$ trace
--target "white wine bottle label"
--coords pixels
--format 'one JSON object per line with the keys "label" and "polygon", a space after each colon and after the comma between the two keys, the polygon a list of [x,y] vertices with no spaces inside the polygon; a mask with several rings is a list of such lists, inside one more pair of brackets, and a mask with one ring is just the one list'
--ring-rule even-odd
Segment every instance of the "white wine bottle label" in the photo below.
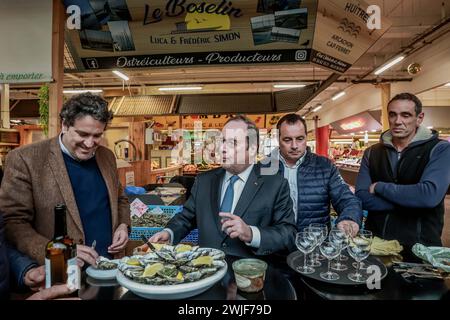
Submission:
{"label": "white wine bottle label", "polygon": [[77,257],[70,259],[67,262],[67,285],[69,289],[74,291],[80,289],[81,285],[81,272],[80,268],[77,263]]}
{"label": "white wine bottle label", "polygon": [[51,286],[51,262],[50,260],[46,258],[45,261],[45,288],[50,288]]}

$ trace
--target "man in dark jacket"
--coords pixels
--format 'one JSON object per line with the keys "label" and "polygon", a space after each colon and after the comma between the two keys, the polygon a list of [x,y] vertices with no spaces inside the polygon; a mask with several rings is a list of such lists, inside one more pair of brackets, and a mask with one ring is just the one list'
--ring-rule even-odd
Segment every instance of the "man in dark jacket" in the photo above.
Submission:
{"label": "man in dark jacket", "polygon": [[334,164],[327,158],[314,154],[307,146],[307,128],[304,119],[296,114],[287,114],[280,119],[277,125],[279,136],[279,149],[274,150],[270,158],[271,167],[268,171],[273,170],[284,176],[289,181],[291,199],[293,200],[294,211],[296,220],[297,230],[301,230],[312,223],[330,224],[330,201],[338,215],[337,224],[338,228],[351,228],[354,235],[358,232],[362,219],[362,212],[360,200],[350,191],[349,187],[343,180]]}
{"label": "man in dark jacket", "polygon": [[185,204],[183,212],[174,216],[163,231],[156,233],[149,242],[170,242],[177,243],[187,235],[193,228],[198,228],[200,246],[222,249],[227,254],[242,257],[269,256],[276,253],[294,250],[295,229],[294,218],[288,184],[283,178],[276,175],[262,175],[260,165],[254,163],[258,148],[257,136],[258,132],[256,125],[244,116],[237,116],[229,119],[223,129],[223,143],[222,150],[223,162],[222,167],[197,176],[196,180],[193,186],[191,196]]}
{"label": "man in dark jacket", "polygon": [[388,117],[390,129],[382,134],[379,143],[369,148],[365,151],[357,181],[356,194],[362,200],[363,208],[369,211],[367,226],[378,236],[385,239],[396,239],[408,249],[416,243],[420,243],[430,246],[441,246],[441,235],[443,227],[444,211],[444,198],[450,182],[450,144],[438,138],[438,133],[421,126],[424,116],[420,100],[411,93],[402,93],[395,96],[388,104]]}

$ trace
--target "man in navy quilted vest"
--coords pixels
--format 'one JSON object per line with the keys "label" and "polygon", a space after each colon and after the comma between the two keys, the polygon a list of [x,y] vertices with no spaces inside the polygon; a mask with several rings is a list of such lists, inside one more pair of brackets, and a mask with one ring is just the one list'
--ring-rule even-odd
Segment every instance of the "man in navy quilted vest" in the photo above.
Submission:
{"label": "man in navy quilted vest", "polygon": [[336,167],[328,158],[314,154],[307,145],[307,128],[305,120],[297,114],[287,114],[280,119],[277,125],[279,136],[279,148],[274,149],[270,157],[273,168],[273,162],[279,161],[278,174],[282,175],[288,180],[290,188],[290,194],[293,204],[297,228],[298,232],[312,223],[330,224],[330,203],[339,215],[336,221],[338,227],[342,229],[351,229],[353,234],[358,233],[362,220],[362,213],[361,202],[351,191],[349,187],[344,181]]}
{"label": "man in navy quilted vest", "polygon": [[363,208],[369,211],[367,226],[379,237],[390,240],[396,238],[408,251],[416,242],[428,246],[441,246],[441,234],[443,229],[444,213],[444,199],[450,183],[450,143],[439,138],[437,132],[424,127],[422,123],[424,116],[421,102],[415,95],[408,93],[401,93],[392,98],[388,105],[388,118],[390,129],[382,134],[379,143],[372,146],[365,151],[357,181],[356,194],[362,200]]}

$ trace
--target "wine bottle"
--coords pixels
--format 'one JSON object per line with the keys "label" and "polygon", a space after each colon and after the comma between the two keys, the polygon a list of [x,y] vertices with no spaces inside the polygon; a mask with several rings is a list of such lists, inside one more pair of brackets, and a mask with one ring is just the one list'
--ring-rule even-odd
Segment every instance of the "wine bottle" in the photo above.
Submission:
{"label": "wine bottle", "polygon": [[67,235],[66,216],[66,206],[63,204],[57,204],[54,209],[54,234],[53,239],[48,242],[46,247],[45,270],[46,275],[45,286],[47,289],[55,284],[61,284],[65,283],[73,290],[79,289],[80,285],[80,270],[77,264],[76,253],[76,245],[73,240]]}

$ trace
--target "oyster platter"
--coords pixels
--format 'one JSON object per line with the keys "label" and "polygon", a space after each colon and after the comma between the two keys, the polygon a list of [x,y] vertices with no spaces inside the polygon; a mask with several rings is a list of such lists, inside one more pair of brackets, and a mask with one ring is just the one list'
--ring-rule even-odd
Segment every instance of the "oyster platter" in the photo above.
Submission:
{"label": "oyster platter", "polygon": [[120,284],[141,297],[160,299],[179,299],[198,294],[206,290],[222,278],[225,274],[227,270],[227,264],[225,260],[225,253],[220,250],[212,248],[203,248],[182,244],[176,246],[157,244],[153,244],[154,250],[124,258],[120,260],[118,267],[117,279]]}

